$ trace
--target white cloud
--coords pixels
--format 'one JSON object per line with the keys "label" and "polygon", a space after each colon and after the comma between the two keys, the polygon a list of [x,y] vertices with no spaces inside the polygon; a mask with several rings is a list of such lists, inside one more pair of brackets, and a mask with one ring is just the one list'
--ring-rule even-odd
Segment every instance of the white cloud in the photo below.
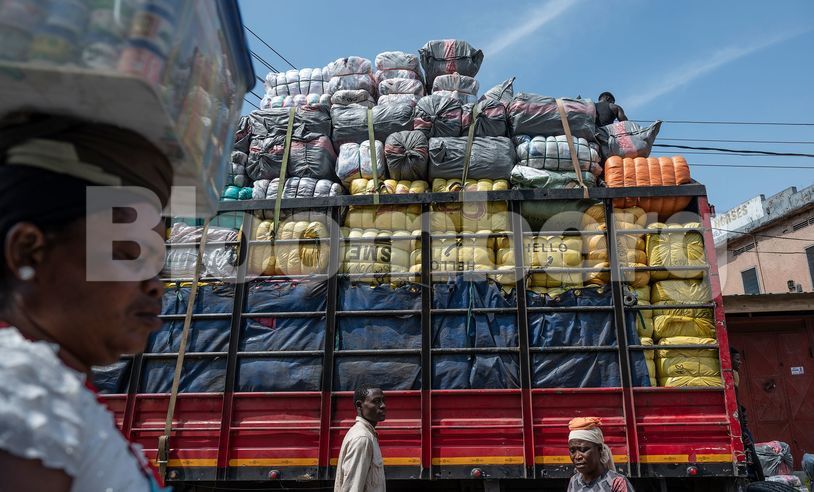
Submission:
{"label": "white cloud", "polygon": [[804,30],[790,31],[774,37],[764,39],[756,43],[733,45],[707,55],[665,74],[663,78],[652,86],[639,91],[634,95],[618,99],[624,103],[624,107],[630,109],[639,109],[657,98],[691,82],[700,77],[714,71],[727,64],[761,50],[788,40],[792,38],[811,31],[813,29],[809,28]]}
{"label": "white cloud", "polygon": [[527,19],[519,25],[510,29],[506,29],[502,35],[484,44],[486,47],[483,51],[488,56],[492,57],[526,37],[532,34],[548,23],[552,22],[575,5],[580,0],[552,0],[537,8],[527,11],[523,11],[519,17],[521,21]]}

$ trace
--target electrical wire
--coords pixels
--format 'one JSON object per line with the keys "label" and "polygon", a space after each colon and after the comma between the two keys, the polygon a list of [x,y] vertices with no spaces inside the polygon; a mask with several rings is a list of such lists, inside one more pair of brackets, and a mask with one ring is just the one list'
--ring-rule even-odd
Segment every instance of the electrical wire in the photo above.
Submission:
{"label": "electrical wire", "polygon": [[266,67],[273,72],[278,73],[279,73],[279,70],[278,70],[252,50],[249,50],[250,54],[257,60]]}
{"label": "electrical wire", "polygon": [[252,90],[250,90],[249,93],[250,93],[256,97],[260,100],[262,101],[263,97],[259,95]]}
{"label": "electrical wire", "polygon": [[[763,155],[748,153],[732,153],[718,152],[696,151],[684,151],[679,153],[682,155],[710,155],[723,156],[746,157],[797,157],[795,156],[785,156]],[[680,152],[676,151],[673,152],[665,150],[655,150],[651,153],[672,156]]]}
{"label": "electrical wire", "polygon": [[772,144],[795,145],[814,145],[814,141],[793,141],[771,140],[748,140],[726,139],[713,139],[691,138],[663,138],[659,137],[657,141],[675,141],[698,142],[732,143]]}
{"label": "electrical wire", "polygon": [[698,163],[690,163],[690,167],[711,167],[734,168],[744,168],[767,169],[801,169],[814,170],[814,166],[806,166],[780,165],[754,165],[732,164],[720,164]]}
{"label": "electrical wire", "polygon": [[276,50],[271,46],[262,38],[247,26],[244,23],[243,27],[262,43],[272,51],[279,57],[295,70],[297,69],[292,63]]}
{"label": "electrical wire", "polygon": [[765,234],[754,233],[716,228],[713,227],[712,229],[724,232],[745,235],[750,236],[770,238],[776,239],[787,240],[802,241],[812,243],[814,243],[814,239],[796,238]]}
{"label": "electrical wire", "polygon": [[[721,125],[744,125],[767,126],[814,126],[814,123],[808,122],[758,122],[736,121],[715,121],[693,120],[660,120],[664,123],[677,124],[698,124]],[[638,119],[636,120],[630,120],[639,123],[651,123],[658,120],[654,119]]]}
{"label": "electrical wire", "polygon": [[794,153],[777,152],[742,149],[733,149],[713,147],[702,147],[681,145],[665,144],[654,144],[653,147],[659,147],[683,149],[693,150],[735,153],[750,155],[772,156],[795,157],[805,157],[814,158],[814,154]]}
{"label": "electrical wire", "polygon": [[258,110],[262,109],[261,108],[253,102],[248,99],[244,97],[244,101],[246,102],[257,109]]}

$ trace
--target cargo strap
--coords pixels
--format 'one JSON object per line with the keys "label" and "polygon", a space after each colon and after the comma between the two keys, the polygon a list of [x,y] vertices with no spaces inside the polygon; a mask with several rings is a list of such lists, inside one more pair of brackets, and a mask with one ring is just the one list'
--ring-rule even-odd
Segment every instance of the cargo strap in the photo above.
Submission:
{"label": "cargo strap", "polygon": [[585,199],[589,199],[589,193],[588,188],[583,181],[581,168],[580,168],[572,135],[566,112],[562,100],[558,98],[556,101],[560,117],[565,134],[572,162],[576,175],[578,183],[583,190],[583,195]]}
{"label": "cargo strap", "polygon": [[367,111],[367,121],[369,145],[369,149],[371,164],[372,177],[374,185],[374,190],[373,201],[374,205],[379,205],[379,186],[375,140],[375,134],[374,130],[372,109],[370,107]]}
{"label": "cargo strap", "polygon": [[181,376],[192,319],[195,304],[202,270],[203,260],[209,224],[209,219],[205,220],[201,232],[201,237],[198,250],[192,284],[190,288],[187,308],[179,348],[165,423],[164,434],[159,439],[157,452],[158,456],[159,473],[162,479],[166,479],[166,472],[169,459],[169,441],[172,430],[172,425]]}
{"label": "cargo strap", "polygon": [[471,154],[474,141],[475,131],[480,114],[479,109],[479,105],[475,104],[472,108],[472,112],[471,123],[469,128],[463,166],[462,185],[465,191],[471,158]]}
{"label": "cargo strap", "polygon": [[278,186],[275,201],[273,229],[272,239],[276,238],[279,226],[281,203],[285,188],[285,184],[292,137],[293,127],[296,111],[296,107],[291,107],[289,111],[289,116],[285,140],[283,159],[281,165],[280,175],[278,179]]}

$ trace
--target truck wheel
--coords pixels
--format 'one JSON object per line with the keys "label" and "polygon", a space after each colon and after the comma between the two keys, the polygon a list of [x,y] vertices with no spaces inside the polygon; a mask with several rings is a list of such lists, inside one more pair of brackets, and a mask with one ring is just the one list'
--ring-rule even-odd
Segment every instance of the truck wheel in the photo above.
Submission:
{"label": "truck wheel", "polygon": [[757,481],[749,484],[746,489],[747,492],[797,492],[797,489],[791,486],[782,483],[769,481]]}

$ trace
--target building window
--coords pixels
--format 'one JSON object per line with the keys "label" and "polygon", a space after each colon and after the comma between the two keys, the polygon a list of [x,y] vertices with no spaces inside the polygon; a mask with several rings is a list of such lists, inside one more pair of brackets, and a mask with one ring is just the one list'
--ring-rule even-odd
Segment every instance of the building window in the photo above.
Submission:
{"label": "building window", "polygon": [[806,253],[810,274],[812,278],[812,283],[814,283],[814,246],[806,248]]}
{"label": "building window", "polygon": [[760,290],[755,267],[750,269],[746,270],[741,273],[744,290],[744,293],[749,295],[756,294],[760,294]]}

